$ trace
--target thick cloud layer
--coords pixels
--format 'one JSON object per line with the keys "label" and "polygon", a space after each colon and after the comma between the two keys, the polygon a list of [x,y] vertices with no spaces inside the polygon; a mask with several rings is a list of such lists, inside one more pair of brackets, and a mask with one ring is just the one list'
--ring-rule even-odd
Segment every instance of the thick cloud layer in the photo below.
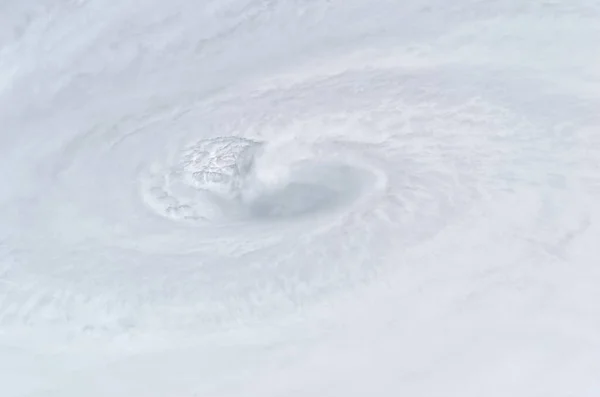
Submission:
{"label": "thick cloud layer", "polygon": [[600,106],[600,8],[595,1],[577,0],[526,4],[521,1],[272,1],[252,0],[119,2],[39,0],[0,3],[0,382],[3,396],[140,396],[497,396],[594,396],[600,388],[599,298]]}

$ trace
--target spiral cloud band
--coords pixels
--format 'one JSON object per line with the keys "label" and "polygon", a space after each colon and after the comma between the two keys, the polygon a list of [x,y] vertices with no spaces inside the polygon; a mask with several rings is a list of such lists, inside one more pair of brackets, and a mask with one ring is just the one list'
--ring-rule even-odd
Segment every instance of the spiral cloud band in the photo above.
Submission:
{"label": "spiral cloud band", "polygon": [[152,396],[547,395],[588,395],[599,388],[600,353],[597,297],[600,175],[600,63],[594,45],[600,42],[600,7],[592,0],[527,3],[516,1],[262,1],[258,0],[107,2],[43,0],[0,4],[0,164],[3,180],[0,195],[0,376],[7,374],[8,396]]}

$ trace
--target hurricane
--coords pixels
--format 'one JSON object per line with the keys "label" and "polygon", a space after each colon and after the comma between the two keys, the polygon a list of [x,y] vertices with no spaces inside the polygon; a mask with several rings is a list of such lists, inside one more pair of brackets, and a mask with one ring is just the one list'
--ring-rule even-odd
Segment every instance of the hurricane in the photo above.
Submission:
{"label": "hurricane", "polygon": [[599,255],[600,221],[600,4],[592,0],[523,1],[260,0],[156,1],[30,0],[0,3],[0,378],[3,397],[62,397],[451,396],[595,396],[600,388]]}

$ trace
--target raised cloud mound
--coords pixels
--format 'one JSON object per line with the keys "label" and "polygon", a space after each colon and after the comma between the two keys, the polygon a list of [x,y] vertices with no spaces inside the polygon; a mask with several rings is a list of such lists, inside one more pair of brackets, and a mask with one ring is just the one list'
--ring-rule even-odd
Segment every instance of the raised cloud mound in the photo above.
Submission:
{"label": "raised cloud mound", "polygon": [[220,137],[200,141],[191,147],[184,156],[183,169],[186,176],[186,181],[196,188],[208,191],[230,199],[238,197],[243,184],[243,180],[250,171],[252,167],[254,156],[261,144],[247,139],[235,137]]}
{"label": "raised cloud mound", "polygon": [[240,198],[243,182],[251,169],[255,153],[260,143],[246,139],[235,137],[219,137],[201,140],[181,151],[173,164],[162,166],[152,171],[143,184],[143,197],[148,206],[160,215],[172,220],[192,222],[210,222],[230,220],[238,217],[241,211]]}

